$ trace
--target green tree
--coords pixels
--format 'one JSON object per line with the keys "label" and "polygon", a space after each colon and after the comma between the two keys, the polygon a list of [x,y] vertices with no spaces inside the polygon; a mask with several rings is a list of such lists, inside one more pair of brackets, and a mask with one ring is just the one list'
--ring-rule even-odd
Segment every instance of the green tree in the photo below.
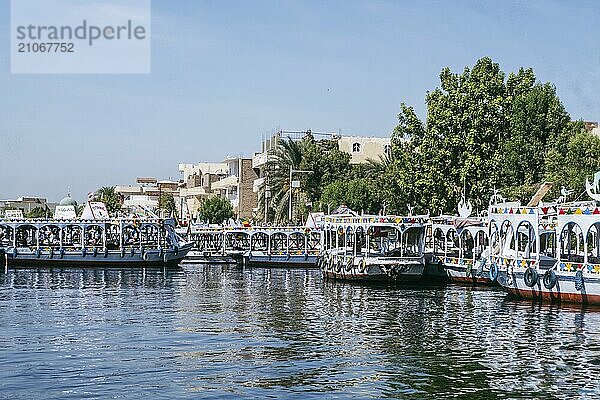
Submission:
{"label": "green tree", "polygon": [[[302,142],[289,139],[279,141],[276,147],[270,155],[266,166],[267,170],[267,183],[270,188],[271,197],[266,199],[269,203],[269,208],[272,210],[274,218],[277,223],[281,223],[288,220],[288,205],[293,192],[291,187],[289,177],[290,169],[299,170],[302,159]],[[259,210],[263,211],[265,198],[263,191],[259,197]]]}
{"label": "green tree", "polygon": [[321,198],[322,208],[326,210],[333,209],[342,204],[346,205],[353,210],[359,212],[363,212],[372,214],[377,213],[381,210],[382,206],[376,189],[372,181],[368,179],[360,178],[348,180],[344,179],[333,182],[325,187]]}
{"label": "green tree", "polygon": [[507,76],[490,58],[484,57],[476,62],[473,68],[466,68],[460,73],[453,73],[447,68],[441,70],[439,87],[426,95],[427,124],[422,124],[412,109],[403,104],[399,118],[399,123],[392,135],[393,160],[381,175],[378,186],[390,210],[404,211],[407,204],[418,206],[419,211],[453,212],[464,190],[479,211],[486,207],[493,187],[526,201],[548,174],[546,162],[549,158],[566,157],[565,151],[574,131],[568,115],[551,84],[537,83],[532,69],[522,69]]}
{"label": "green tree", "polygon": [[49,211],[45,208],[38,206],[32,209],[24,215],[27,218],[46,218],[50,215]]}
{"label": "green tree", "polygon": [[574,196],[568,200],[574,200],[581,197],[585,190],[585,181],[588,177],[591,181],[591,175],[600,170],[600,138],[592,133],[583,130],[581,123],[572,123],[571,128],[576,130],[569,140],[562,153],[558,148],[551,148],[548,153],[546,160],[547,170],[547,178],[555,183],[551,193],[555,198],[559,196],[559,191],[562,186],[574,191]]}
{"label": "green tree", "polygon": [[160,198],[159,196],[158,208],[161,210],[165,210],[169,215],[173,216],[176,210],[176,207],[173,195],[170,193],[161,193]]}
{"label": "green tree", "polygon": [[95,192],[95,196],[106,205],[106,207],[109,213],[115,213],[119,211],[122,205],[121,199],[119,195],[116,191],[114,185],[109,187],[101,187]]}
{"label": "green tree", "polygon": [[203,221],[213,224],[220,224],[233,217],[234,213],[232,204],[227,198],[216,196],[204,200],[199,210],[199,218]]}

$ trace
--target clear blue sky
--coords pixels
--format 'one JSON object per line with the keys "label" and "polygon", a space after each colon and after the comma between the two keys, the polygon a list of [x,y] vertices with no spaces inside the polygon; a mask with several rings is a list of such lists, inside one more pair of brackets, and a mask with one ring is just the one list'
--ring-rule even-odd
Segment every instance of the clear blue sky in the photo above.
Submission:
{"label": "clear blue sky", "polygon": [[553,82],[573,119],[600,120],[600,37],[598,30],[600,3],[592,1],[435,1],[250,1],[152,0],[152,73],[148,75],[11,75],[9,53],[9,1],[3,0],[0,7],[0,139],[0,198],[39,194],[58,201],[70,186],[77,199],[103,185],[128,184],[140,175],[179,179],[178,162],[220,161],[227,155],[249,154],[258,149],[261,135],[278,128],[338,131],[349,134],[388,136],[395,125],[400,102],[411,103],[422,117],[425,113],[424,95],[437,86],[439,70],[446,65],[458,72],[486,54],[509,72],[521,66],[533,67],[539,80]]}

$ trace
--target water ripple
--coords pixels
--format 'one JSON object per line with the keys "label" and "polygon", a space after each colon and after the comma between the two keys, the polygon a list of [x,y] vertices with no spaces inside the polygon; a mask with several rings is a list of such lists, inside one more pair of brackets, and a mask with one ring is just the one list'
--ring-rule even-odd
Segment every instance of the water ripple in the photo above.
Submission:
{"label": "water ripple", "polygon": [[558,397],[597,398],[600,394],[600,312],[572,307],[557,307],[508,300],[499,289],[430,286],[405,288],[354,285],[324,281],[318,271],[270,270],[243,270],[222,266],[189,266],[180,271],[82,270],[17,271],[0,277],[0,398],[54,399],[73,398],[229,398],[233,397],[340,398],[360,397],[369,398],[549,398]]}

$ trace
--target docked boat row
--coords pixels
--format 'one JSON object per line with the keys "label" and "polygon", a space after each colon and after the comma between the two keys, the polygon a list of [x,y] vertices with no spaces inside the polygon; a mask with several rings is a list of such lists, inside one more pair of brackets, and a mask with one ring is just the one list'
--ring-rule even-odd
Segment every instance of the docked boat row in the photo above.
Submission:
{"label": "docked boat row", "polygon": [[600,172],[592,185],[587,181],[587,192],[592,200],[574,203],[556,202],[542,204],[541,199],[547,188],[541,190],[525,207],[517,202],[507,202],[495,191],[485,212],[473,217],[471,203],[462,197],[456,216],[407,215],[403,216],[359,215],[346,208],[346,212],[314,218],[312,226],[286,227],[191,227],[184,238],[178,234],[172,221],[155,218],[110,218],[102,204],[88,204],[82,218],[63,217],[49,220],[15,218],[0,221],[0,250],[9,266],[53,265],[98,266],[113,264],[123,266],[175,266],[185,258],[207,262],[233,262],[243,266],[320,268],[325,278],[356,281],[381,281],[403,283],[436,280],[473,284],[500,285],[510,294],[528,298],[600,304],[600,206]]}
{"label": "docked boat row", "polygon": [[316,267],[316,262],[321,250],[321,231],[307,226],[303,227],[287,227],[243,227],[201,228],[195,229],[190,233],[189,238],[195,245],[191,260],[213,263],[218,260],[226,262],[234,262],[247,266],[261,266],[274,267],[278,266],[295,267]]}
{"label": "docked boat row", "polygon": [[81,219],[74,218],[74,213],[67,218],[41,219],[14,218],[0,221],[0,252],[3,253],[5,267],[45,267],[49,266],[64,267],[102,267],[111,266],[128,267],[177,266],[192,248],[193,244],[185,241],[176,233],[173,221],[156,218],[111,218],[102,203],[95,202],[87,204]]}

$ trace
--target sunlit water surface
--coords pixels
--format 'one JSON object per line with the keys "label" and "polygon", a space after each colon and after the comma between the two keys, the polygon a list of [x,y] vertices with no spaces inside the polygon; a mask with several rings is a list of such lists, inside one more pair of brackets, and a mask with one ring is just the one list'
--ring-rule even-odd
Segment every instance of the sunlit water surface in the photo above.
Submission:
{"label": "sunlit water surface", "polygon": [[84,270],[18,271],[0,275],[0,398],[46,399],[55,398],[189,398],[212,397],[347,398],[354,397],[441,398],[451,397],[482,398],[598,398],[600,394],[600,311],[535,305],[507,299],[500,289],[467,288],[459,286],[434,286],[405,288],[354,285],[324,281],[319,270],[243,270],[222,266],[187,266],[178,271]]}

